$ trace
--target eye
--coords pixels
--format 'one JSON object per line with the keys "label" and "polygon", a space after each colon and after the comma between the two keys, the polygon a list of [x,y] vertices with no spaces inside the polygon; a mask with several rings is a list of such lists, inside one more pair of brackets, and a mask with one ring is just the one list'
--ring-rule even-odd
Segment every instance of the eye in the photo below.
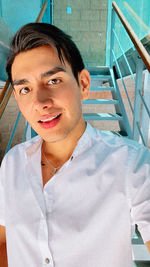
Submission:
{"label": "eye", "polygon": [[20,94],[27,95],[25,94],[29,93],[30,89],[27,87],[22,88],[19,92]]}
{"label": "eye", "polygon": [[48,84],[52,85],[55,84],[59,84],[61,81],[61,79],[59,79],[55,78],[57,79],[52,79],[48,81]]}

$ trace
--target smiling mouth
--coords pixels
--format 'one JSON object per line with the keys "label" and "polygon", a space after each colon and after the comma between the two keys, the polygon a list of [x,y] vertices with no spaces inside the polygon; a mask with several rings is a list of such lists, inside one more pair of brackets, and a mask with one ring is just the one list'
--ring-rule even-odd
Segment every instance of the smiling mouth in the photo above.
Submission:
{"label": "smiling mouth", "polygon": [[61,113],[57,115],[43,120],[40,120],[37,122],[42,123],[46,123],[50,122],[55,119],[58,119],[61,115]]}

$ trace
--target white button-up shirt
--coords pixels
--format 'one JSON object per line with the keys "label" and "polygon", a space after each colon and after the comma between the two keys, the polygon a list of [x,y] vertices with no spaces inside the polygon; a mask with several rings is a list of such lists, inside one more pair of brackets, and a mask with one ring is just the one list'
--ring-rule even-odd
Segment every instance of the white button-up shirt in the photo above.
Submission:
{"label": "white button-up shirt", "polygon": [[42,140],[39,136],[25,143],[18,145],[9,151],[2,162],[0,177],[0,224],[6,226],[6,232],[9,267],[40,267],[44,266],[55,267],[128,267],[132,266],[132,260],[131,241],[133,226],[137,224],[145,242],[150,240],[150,152],[145,148],[136,143],[114,135],[107,135],[93,128],[88,124],[86,130],[80,139],[71,157],[44,187],[42,187],[41,162],[41,148]]}

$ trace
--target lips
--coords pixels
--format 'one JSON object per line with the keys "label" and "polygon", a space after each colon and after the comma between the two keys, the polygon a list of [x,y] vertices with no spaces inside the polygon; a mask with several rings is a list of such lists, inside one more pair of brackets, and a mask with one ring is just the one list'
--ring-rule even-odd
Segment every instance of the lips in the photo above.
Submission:
{"label": "lips", "polygon": [[53,120],[53,119],[57,118],[62,114],[58,114],[58,115],[52,117],[46,118],[48,119],[39,120],[40,123],[48,122]]}
{"label": "lips", "polygon": [[49,118],[46,114],[46,117],[42,119],[41,118],[38,122],[41,126],[42,128],[47,129],[52,128],[56,126],[60,119],[62,114],[60,113],[54,116],[49,116]]}

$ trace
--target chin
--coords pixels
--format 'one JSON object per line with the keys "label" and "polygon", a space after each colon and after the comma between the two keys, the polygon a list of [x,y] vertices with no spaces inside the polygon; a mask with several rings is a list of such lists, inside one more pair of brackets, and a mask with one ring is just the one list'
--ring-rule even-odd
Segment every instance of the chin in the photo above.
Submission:
{"label": "chin", "polygon": [[43,139],[45,142],[54,143],[59,142],[65,139],[66,139],[67,135],[60,135],[56,134],[52,135],[50,134],[46,134],[48,135],[40,135]]}

